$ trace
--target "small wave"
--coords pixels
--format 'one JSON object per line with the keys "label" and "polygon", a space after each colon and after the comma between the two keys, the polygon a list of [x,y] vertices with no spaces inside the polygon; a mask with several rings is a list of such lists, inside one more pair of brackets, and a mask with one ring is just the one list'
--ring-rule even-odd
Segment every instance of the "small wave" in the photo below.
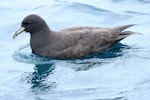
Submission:
{"label": "small wave", "polygon": [[130,11],[124,11],[125,13],[135,15],[146,15],[148,14],[140,12]]}
{"label": "small wave", "polygon": [[110,11],[99,8],[94,6],[80,3],[73,2],[75,3],[73,3],[69,6],[70,8],[79,9],[83,9],[89,13],[89,11],[93,11],[106,12],[110,12]]}
{"label": "small wave", "polygon": [[17,51],[16,50],[12,56],[16,61],[25,63],[34,64],[40,64],[45,63],[43,64],[50,63],[48,62],[52,59],[41,57],[40,57],[32,53],[31,52],[30,46],[31,45],[28,44],[24,45],[20,47],[19,48]]}
{"label": "small wave", "polygon": [[79,11],[77,12],[82,12],[93,15],[94,13],[94,15],[103,16],[101,15],[106,14],[109,15],[107,14],[115,15],[119,15],[119,14],[114,12],[110,10],[104,9],[100,7],[98,7],[93,5],[80,2],[73,1],[75,2],[60,0],[54,0],[57,2],[62,3],[63,7],[65,2],[66,7],[65,5],[65,9],[70,10],[70,9],[75,10]]}
{"label": "small wave", "polygon": [[[61,98],[63,96],[64,99],[67,95],[67,98],[71,98],[68,96],[76,96],[82,97],[83,100],[86,100],[88,98],[89,100],[122,100],[126,100],[126,97],[125,97],[123,92],[125,91],[119,90],[111,90],[111,88],[106,88],[101,87],[97,88],[89,88],[75,89],[71,90],[70,88],[70,90],[56,91],[51,91],[50,94],[56,94],[54,95],[58,97],[56,98]],[[107,94],[105,94],[105,91],[114,91],[112,92],[107,92]],[[94,96],[94,99],[93,98],[93,95],[97,96],[96,97],[96,99]],[[77,98],[73,99],[71,100],[75,100],[78,98],[76,97]],[[100,95],[99,95],[100,93],[104,93]],[[109,97],[105,95],[108,95],[109,93]],[[123,91],[120,93],[118,92]]]}
{"label": "small wave", "polygon": [[144,3],[150,3],[150,1],[148,0],[136,0],[141,2]]}

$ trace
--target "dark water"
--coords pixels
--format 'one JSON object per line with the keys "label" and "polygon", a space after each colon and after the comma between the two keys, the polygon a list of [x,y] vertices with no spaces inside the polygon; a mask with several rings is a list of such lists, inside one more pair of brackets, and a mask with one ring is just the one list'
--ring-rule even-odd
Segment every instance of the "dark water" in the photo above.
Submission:
{"label": "dark water", "polygon": [[[25,0],[21,1],[17,0],[6,0],[0,2],[0,23],[1,21],[0,30],[0,62],[0,100],[150,100],[150,56],[150,28],[150,1],[148,0],[78,0]],[[138,25],[128,29],[142,34],[133,35],[125,39],[119,43],[115,45],[101,54],[94,54],[87,57],[81,59],[71,60],[60,60],[44,58],[39,57],[31,53],[29,42],[30,37],[28,33],[24,33],[19,36],[14,40],[12,38],[12,33],[17,30],[20,26],[22,19],[26,16],[33,13],[39,15],[45,19],[51,29],[56,30],[62,29],[68,27],[75,26],[79,26],[83,25],[90,26],[113,27],[114,26],[133,23]]]}

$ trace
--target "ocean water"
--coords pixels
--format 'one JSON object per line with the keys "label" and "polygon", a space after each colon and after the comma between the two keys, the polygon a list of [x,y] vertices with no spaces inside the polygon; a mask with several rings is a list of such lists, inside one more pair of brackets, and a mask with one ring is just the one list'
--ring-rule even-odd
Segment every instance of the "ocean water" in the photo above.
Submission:
{"label": "ocean water", "polygon": [[[150,30],[150,0],[21,0],[3,0],[0,4],[0,66],[0,100],[150,100]],[[79,59],[73,60],[58,60],[42,58],[35,55],[31,53],[31,49],[29,43],[30,36],[27,32],[20,35],[14,40],[12,37],[12,33],[17,30],[20,26],[22,19],[29,14],[37,14],[44,18],[47,23],[52,30],[58,30],[69,27],[78,26],[89,26],[110,27],[127,24],[137,24],[137,25],[128,29],[137,32],[141,34],[135,34],[123,40],[119,43],[115,45],[101,54],[97,55],[92,55],[86,58]]]}

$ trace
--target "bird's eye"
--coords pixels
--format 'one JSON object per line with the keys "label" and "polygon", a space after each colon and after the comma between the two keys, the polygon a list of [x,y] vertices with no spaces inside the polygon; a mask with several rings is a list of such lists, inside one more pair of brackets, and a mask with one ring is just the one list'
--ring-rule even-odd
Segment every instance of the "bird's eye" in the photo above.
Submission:
{"label": "bird's eye", "polygon": [[28,24],[32,24],[32,22],[28,22]]}
{"label": "bird's eye", "polygon": [[33,23],[31,22],[24,22],[23,25],[31,25]]}

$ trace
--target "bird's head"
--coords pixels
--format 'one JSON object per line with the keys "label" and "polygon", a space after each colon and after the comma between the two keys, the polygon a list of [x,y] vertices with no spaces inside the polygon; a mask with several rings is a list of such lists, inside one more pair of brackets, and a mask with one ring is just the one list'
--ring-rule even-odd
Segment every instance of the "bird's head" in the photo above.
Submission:
{"label": "bird's head", "polygon": [[44,30],[44,28],[48,27],[46,23],[40,16],[33,14],[31,15],[29,15],[23,19],[21,26],[22,27],[17,30],[19,31],[17,31],[13,34],[13,38],[15,38],[21,33],[25,31],[30,33],[31,34],[37,33],[43,30]]}

